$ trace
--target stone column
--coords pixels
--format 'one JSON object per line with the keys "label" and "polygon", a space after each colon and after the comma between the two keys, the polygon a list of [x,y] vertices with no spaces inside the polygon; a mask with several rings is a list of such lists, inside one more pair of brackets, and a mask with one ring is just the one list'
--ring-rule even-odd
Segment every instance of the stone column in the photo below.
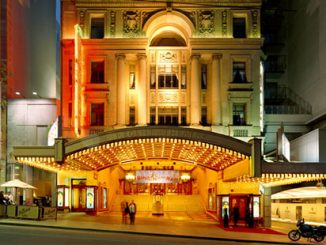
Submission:
{"label": "stone column", "polygon": [[117,63],[117,124],[121,126],[126,124],[126,88],[125,81],[126,83],[125,74],[126,71],[125,66],[125,55],[123,54],[118,54],[116,55]]}
{"label": "stone column", "polygon": [[271,187],[264,187],[264,192],[262,196],[262,208],[264,223],[264,227],[271,227]]}
{"label": "stone column", "polygon": [[200,76],[199,61],[200,55],[198,54],[193,54],[191,57],[191,77],[190,98],[190,111],[191,117],[190,121],[191,125],[199,125],[201,113],[201,97]]}
{"label": "stone column", "polygon": [[140,54],[136,57],[138,58],[139,76],[138,82],[138,86],[136,85],[137,94],[138,100],[138,106],[137,110],[138,120],[138,125],[144,126],[147,122],[147,117],[146,113],[147,109],[147,92],[146,85],[147,81],[146,76],[147,72],[146,65],[146,55],[144,54]]}
{"label": "stone column", "polygon": [[212,69],[211,90],[211,111],[212,125],[221,125],[222,121],[221,120],[221,94],[220,92],[221,88],[220,81],[221,77],[220,70],[220,60],[222,56],[222,54],[213,54],[212,59]]}

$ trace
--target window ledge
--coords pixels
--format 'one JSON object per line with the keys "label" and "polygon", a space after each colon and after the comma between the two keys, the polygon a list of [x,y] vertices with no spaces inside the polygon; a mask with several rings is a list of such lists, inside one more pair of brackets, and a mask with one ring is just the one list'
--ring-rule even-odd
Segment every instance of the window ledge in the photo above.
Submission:
{"label": "window ledge", "polygon": [[229,91],[243,90],[248,91],[252,91],[253,89],[253,83],[249,82],[245,83],[236,83],[230,82],[229,85]]}
{"label": "window ledge", "polygon": [[87,83],[86,86],[86,90],[105,90],[109,91],[109,83]]}

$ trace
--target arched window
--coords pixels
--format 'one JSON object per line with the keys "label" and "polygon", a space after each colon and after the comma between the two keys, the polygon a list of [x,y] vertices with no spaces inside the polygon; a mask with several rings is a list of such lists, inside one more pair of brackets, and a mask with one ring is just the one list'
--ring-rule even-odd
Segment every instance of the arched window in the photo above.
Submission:
{"label": "arched window", "polygon": [[172,46],[186,46],[186,43],[184,39],[179,35],[174,32],[172,32],[168,31],[170,32],[165,32],[153,38],[151,42],[150,46]]}

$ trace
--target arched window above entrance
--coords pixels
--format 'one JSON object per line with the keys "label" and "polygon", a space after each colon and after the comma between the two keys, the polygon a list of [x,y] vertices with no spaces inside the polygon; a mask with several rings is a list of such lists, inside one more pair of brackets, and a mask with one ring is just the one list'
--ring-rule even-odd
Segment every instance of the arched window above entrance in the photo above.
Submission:
{"label": "arched window above entrance", "polygon": [[151,47],[156,46],[187,46],[186,43],[186,41],[181,36],[174,32],[164,32],[152,39],[151,43],[150,44]]}

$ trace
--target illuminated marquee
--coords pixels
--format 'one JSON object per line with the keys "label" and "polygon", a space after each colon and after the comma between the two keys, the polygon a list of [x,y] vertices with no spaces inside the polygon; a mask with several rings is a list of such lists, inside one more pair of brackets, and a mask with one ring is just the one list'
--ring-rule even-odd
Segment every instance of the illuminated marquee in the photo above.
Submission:
{"label": "illuminated marquee", "polygon": [[146,170],[142,171],[136,171],[136,183],[179,183],[180,179],[179,171],[165,171],[153,170],[155,171],[149,170]]}

